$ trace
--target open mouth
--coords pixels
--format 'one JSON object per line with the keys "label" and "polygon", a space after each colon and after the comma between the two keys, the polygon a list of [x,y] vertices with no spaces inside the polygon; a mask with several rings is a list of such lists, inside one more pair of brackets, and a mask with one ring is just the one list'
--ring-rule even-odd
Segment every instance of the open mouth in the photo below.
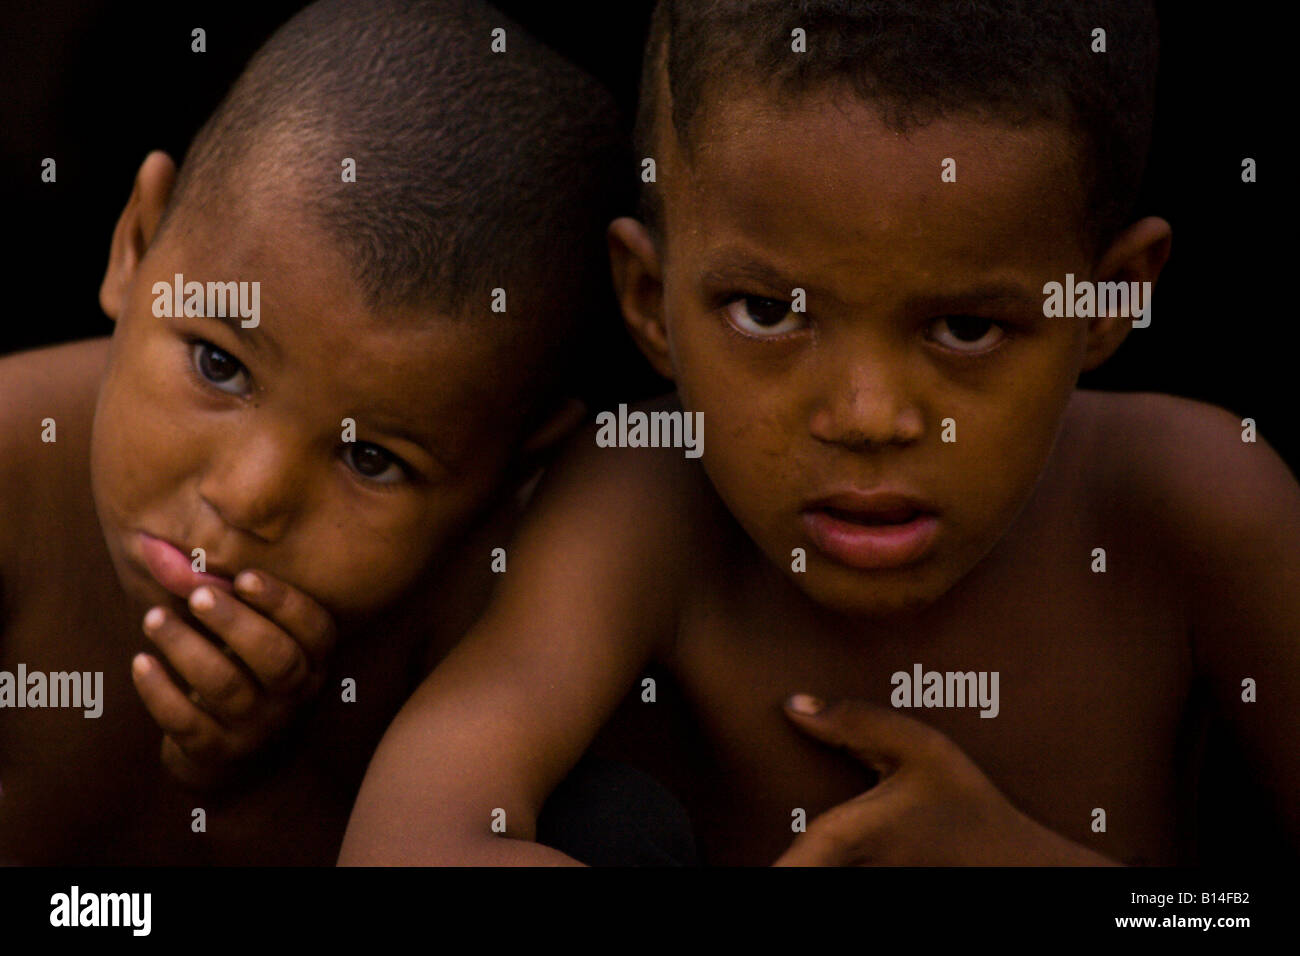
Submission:
{"label": "open mouth", "polygon": [[917,509],[907,506],[898,506],[889,508],[867,512],[831,507],[825,507],[819,510],[837,520],[867,526],[887,526],[908,524],[923,513]]}
{"label": "open mouth", "polygon": [[901,496],[885,495],[855,497],[844,495],[814,503],[800,514],[804,529],[818,550],[837,563],[859,570],[877,570],[904,566],[920,559],[928,552],[941,525],[936,514]]}

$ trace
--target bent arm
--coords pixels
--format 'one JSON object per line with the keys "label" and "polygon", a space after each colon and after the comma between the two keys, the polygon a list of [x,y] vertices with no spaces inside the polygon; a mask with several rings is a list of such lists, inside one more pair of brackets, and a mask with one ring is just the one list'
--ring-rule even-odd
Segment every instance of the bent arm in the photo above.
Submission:
{"label": "bent arm", "polygon": [[647,520],[645,503],[671,498],[660,469],[633,452],[595,449],[588,439],[549,475],[509,554],[508,571],[487,614],[420,687],[398,715],[372,759],[344,839],[339,864],[547,864],[575,862],[561,853],[534,843],[537,814],[548,795],[575,764],[665,636],[671,637],[682,564],[682,522]]}

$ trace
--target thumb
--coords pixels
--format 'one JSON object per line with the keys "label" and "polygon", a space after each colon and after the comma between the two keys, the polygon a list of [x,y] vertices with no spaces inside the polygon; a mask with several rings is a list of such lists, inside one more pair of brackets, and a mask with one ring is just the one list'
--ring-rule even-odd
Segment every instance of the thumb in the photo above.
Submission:
{"label": "thumb", "polygon": [[827,745],[845,750],[857,759],[885,775],[892,772],[904,763],[921,755],[933,745],[938,733],[924,723],[902,715],[891,709],[855,699],[846,699],[827,703],[811,695],[800,693],[787,698],[784,708],[787,717],[803,732]]}

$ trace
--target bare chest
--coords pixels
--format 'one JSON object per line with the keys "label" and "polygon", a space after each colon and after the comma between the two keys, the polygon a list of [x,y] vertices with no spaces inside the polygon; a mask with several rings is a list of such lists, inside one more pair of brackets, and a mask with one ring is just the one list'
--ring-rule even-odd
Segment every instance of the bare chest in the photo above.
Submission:
{"label": "bare chest", "polygon": [[853,697],[898,710],[950,736],[1017,808],[1064,836],[1118,860],[1175,863],[1189,807],[1185,777],[1190,732],[1185,716],[1192,675],[1181,614],[1157,567],[1130,567],[1125,574],[1094,573],[1085,550],[1081,561],[1051,560],[1015,563],[995,588],[985,581],[977,600],[957,599],[949,613],[912,628],[834,625],[768,584],[734,582],[693,605],[682,624],[672,668],[682,708],[700,738],[661,765],[683,769],[669,774],[691,807],[703,852],[711,863],[767,864],[790,845],[796,818],[812,818],[873,785],[874,772],[804,736],[785,718],[780,705],[792,693],[805,692],[829,699]]}

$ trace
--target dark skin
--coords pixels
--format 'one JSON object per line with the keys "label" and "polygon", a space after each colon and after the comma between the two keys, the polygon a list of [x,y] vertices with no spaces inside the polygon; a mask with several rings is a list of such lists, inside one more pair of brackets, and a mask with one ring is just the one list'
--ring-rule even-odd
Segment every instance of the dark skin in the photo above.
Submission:
{"label": "dark skin", "polygon": [[[405,706],[374,756],[345,840],[341,862],[574,862],[532,841],[540,804],[618,708],[643,726],[636,754],[687,800],[707,860],[727,864],[1168,864],[1186,856],[1177,825],[1189,795],[1178,788],[1194,682],[1200,678],[1296,837],[1300,761],[1287,738],[1300,696],[1300,488],[1264,443],[1242,443],[1240,421],[1216,408],[1163,396],[1076,392],[1078,373],[1105,362],[1132,327],[1128,318],[1045,320],[1041,287],[1071,271],[1080,279],[1154,282],[1169,252],[1169,224],[1144,218],[1099,250],[1084,248],[1068,131],[1048,124],[1014,128],[980,116],[942,119],[902,137],[882,126],[869,104],[817,94],[782,104],[751,93],[706,119],[691,159],[671,140],[658,151],[664,215],[659,243],[633,219],[611,226],[613,272],[629,327],[655,368],[675,379],[681,407],[705,414],[704,457],[695,463],[674,449],[598,449],[589,433],[548,477],[512,551],[511,572],[482,620]],[[824,548],[803,520],[810,502],[833,492],[884,488],[922,496],[939,516],[931,546],[902,565],[863,570]],[[920,662],[926,670],[1000,672],[1001,713],[987,720],[974,709],[894,710],[890,675]],[[660,704],[641,703],[639,679],[649,663],[669,675]],[[1270,698],[1243,704],[1242,678],[1267,681]],[[959,183],[941,183],[940,160],[958,157]],[[506,839],[491,832],[493,809],[506,810]],[[1110,555],[1106,574],[1092,572],[1096,547]],[[796,288],[806,290],[807,312],[790,311]],[[943,442],[943,418],[955,420],[956,442]],[[809,820],[806,834],[791,829],[796,810]]]}
{"label": "dark skin", "polygon": [[[402,698],[479,611],[491,587],[490,550],[505,541],[513,510],[507,491],[581,415],[573,405],[534,420],[499,383],[510,343],[475,326],[415,313],[372,312],[335,249],[310,228],[286,189],[254,202],[231,196],[227,217],[178,219],[157,233],[175,179],[172,160],[157,152],[144,162],[113,239],[100,302],[116,326],[113,337],[17,355],[0,360],[6,450],[0,566],[4,597],[0,669],[103,671],[103,718],[57,709],[7,709],[0,724],[1,859],[24,863],[332,863],[365,759]],[[178,272],[190,280],[260,280],[262,315],[258,328],[242,329],[210,317],[156,317],[153,284]],[[174,594],[144,560],[141,532],[205,552],[212,583]],[[191,831],[193,807],[207,810],[207,833]],[[56,420],[57,442],[41,443],[41,421]],[[342,702],[342,679],[356,681],[355,703]],[[343,440],[343,418],[355,421],[355,441]]]}

